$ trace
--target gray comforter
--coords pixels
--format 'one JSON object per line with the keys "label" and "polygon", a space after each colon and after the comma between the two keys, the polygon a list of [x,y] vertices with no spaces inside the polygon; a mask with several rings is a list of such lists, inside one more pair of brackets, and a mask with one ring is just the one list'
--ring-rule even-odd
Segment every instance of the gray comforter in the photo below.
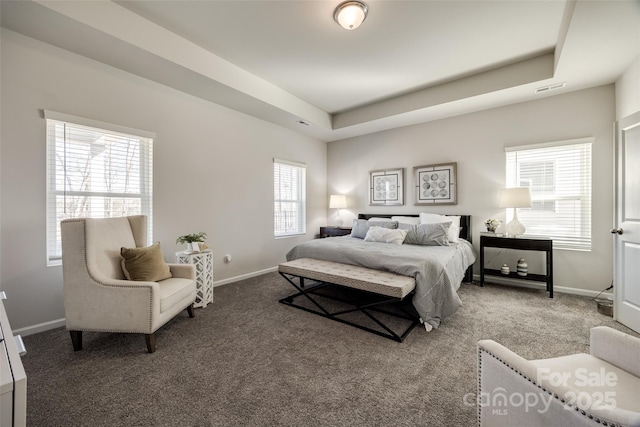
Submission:
{"label": "gray comforter", "polygon": [[348,236],[311,240],[298,245],[286,254],[287,262],[299,258],[310,258],[360,266],[387,271],[406,276],[414,277],[416,281],[416,291],[413,297],[413,304],[425,325],[426,329],[437,328],[442,320],[455,312],[462,304],[457,292],[467,268],[475,262],[475,255],[471,244],[464,240],[450,246],[422,246],[405,244],[399,245],[370,242]]}

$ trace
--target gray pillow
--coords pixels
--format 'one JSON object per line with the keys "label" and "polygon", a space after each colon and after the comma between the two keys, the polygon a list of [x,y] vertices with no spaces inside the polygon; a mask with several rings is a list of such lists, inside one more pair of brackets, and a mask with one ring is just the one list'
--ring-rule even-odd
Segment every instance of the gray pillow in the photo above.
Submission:
{"label": "gray pillow", "polygon": [[448,232],[452,222],[447,222],[445,223],[438,223],[414,225],[404,224],[400,223],[398,228],[402,230],[407,230],[407,235],[403,243],[409,244],[427,246],[449,246],[449,241]]}
{"label": "gray pillow", "polygon": [[394,221],[369,221],[362,219],[354,219],[353,224],[351,235],[353,237],[364,239],[366,236],[368,231],[371,226],[376,226],[390,229],[394,229],[398,228],[398,223]]}

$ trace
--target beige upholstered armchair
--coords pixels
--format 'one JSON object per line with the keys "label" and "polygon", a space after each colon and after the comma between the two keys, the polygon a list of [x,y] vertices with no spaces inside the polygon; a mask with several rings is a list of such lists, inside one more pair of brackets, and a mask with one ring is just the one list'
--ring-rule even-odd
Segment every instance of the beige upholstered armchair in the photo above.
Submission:
{"label": "beige upholstered armchair", "polygon": [[608,327],[595,327],[590,330],[590,354],[582,353],[542,360],[527,360],[492,340],[478,341],[478,414],[479,426],[640,426],[640,339]]}
{"label": "beige upholstered armchair", "polygon": [[147,243],[147,216],[139,216],[100,219],[84,218],[63,220],[61,224],[64,302],[66,323],[75,351],[82,350],[82,331],[93,331],[129,333],[144,333],[149,354],[156,348],[154,332],[184,309],[193,317],[193,305],[196,295],[195,270],[191,264],[165,264],[158,246],[156,256],[170,278],[155,281],[127,280],[123,271],[121,248],[144,248]]}

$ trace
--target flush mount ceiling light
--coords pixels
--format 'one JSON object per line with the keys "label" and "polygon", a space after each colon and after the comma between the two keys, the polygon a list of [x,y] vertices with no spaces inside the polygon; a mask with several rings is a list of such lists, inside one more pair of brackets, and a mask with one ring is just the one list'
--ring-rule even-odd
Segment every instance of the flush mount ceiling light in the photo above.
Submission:
{"label": "flush mount ceiling light", "polygon": [[360,1],[344,1],[337,6],[334,12],[334,20],[342,27],[348,30],[352,30],[360,26],[367,16],[368,10],[368,6],[364,3]]}

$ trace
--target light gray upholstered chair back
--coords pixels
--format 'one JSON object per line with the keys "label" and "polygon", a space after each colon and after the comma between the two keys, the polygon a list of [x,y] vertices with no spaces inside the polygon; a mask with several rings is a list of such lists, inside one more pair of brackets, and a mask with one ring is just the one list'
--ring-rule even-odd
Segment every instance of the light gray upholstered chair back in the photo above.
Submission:
{"label": "light gray upholstered chair back", "polygon": [[120,251],[121,247],[141,247],[146,246],[147,224],[147,217],[142,215],[138,216],[102,219],[85,218],[85,229],[87,265],[90,272],[102,274],[112,279],[125,279],[122,269]]}

